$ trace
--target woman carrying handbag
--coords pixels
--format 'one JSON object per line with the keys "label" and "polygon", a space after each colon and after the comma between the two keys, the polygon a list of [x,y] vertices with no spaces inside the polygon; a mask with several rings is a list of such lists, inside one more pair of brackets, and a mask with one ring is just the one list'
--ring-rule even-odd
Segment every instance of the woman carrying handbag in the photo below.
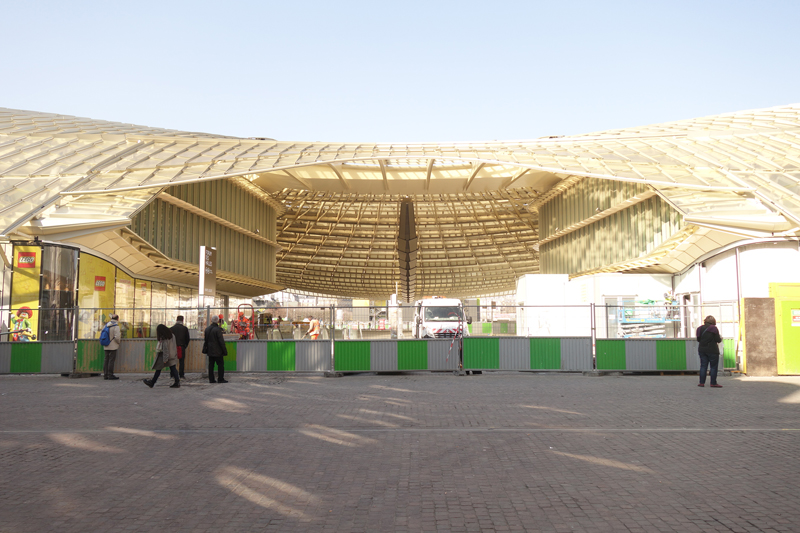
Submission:
{"label": "woman carrying handbag", "polygon": [[177,353],[177,345],[174,336],[169,328],[163,324],[159,324],[156,329],[158,343],[157,348],[157,356],[152,368],[155,372],[152,379],[143,379],[144,383],[151,388],[154,386],[164,367],[169,366],[170,370],[170,374],[174,381],[170,388],[180,388],[180,381],[176,365],[178,364]]}

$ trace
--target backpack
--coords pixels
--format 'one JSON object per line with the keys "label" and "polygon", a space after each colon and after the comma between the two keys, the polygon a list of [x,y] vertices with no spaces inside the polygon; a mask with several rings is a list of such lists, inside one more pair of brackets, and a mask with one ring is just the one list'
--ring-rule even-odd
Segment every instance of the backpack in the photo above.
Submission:
{"label": "backpack", "polygon": [[101,333],[99,341],[102,346],[109,346],[111,341],[110,336],[109,326],[107,324],[103,329]]}

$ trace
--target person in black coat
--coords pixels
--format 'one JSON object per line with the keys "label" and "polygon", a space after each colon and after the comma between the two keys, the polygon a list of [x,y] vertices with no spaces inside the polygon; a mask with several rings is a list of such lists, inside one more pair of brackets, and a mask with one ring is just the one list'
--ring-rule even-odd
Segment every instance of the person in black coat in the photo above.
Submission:
{"label": "person in black coat", "polygon": [[175,339],[178,350],[179,368],[179,375],[180,379],[185,379],[185,362],[190,339],[189,329],[184,324],[184,317],[180,315],[176,317],[176,322],[170,329]]}
{"label": "person in black coat", "polygon": [[698,351],[701,362],[698,387],[704,387],[705,383],[707,369],[710,365],[710,387],[715,388],[721,388],[722,386],[717,384],[717,376],[719,360],[719,350],[718,343],[722,342],[722,338],[716,326],[716,321],[714,317],[709,315],[704,320],[704,324],[696,329],[696,335],[697,341],[699,342]]}
{"label": "person in black coat", "polygon": [[[228,383],[224,378],[224,358],[227,354],[227,350],[222,330],[219,325],[219,316],[212,316],[210,325],[205,329],[204,334],[206,353],[208,357],[209,363],[208,367],[209,371],[209,383]],[[214,364],[217,364],[218,374],[218,379],[215,380],[214,369]]]}

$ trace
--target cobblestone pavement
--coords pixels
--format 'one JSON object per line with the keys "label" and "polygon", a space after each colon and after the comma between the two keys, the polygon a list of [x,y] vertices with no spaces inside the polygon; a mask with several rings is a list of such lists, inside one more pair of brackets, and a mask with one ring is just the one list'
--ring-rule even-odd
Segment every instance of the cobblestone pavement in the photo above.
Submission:
{"label": "cobblestone pavement", "polygon": [[798,531],[800,527],[800,378],[721,378],[724,389],[698,388],[696,376],[604,376],[499,372],[460,377],[449,374],[361,374],[329,379],[318,375],[230,374],[230,384],[208,384],[195,374],[179,389],[170,389],[164,375],[152,391],[140,381],[145,375],[123,375],[120,381],[27,375],[0,376],[0,532],[49,531],[409,531]]}

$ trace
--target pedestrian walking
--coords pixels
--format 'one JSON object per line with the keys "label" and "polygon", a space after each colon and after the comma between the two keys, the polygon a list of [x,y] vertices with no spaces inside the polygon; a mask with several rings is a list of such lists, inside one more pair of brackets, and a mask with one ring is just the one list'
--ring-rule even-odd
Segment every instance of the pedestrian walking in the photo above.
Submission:
{"label": "pedestrian walking", "polygon": [[170,329],[175,339],[177,350],[177,356],[179,363],[179,375],[180,379],[185,379],[185,362],[190,339],[189,329],[184,324],[184,317],[180,315],[176,317],[176,322]]}
{"label": "pedestrian walking", "polygon": [[170,370],[170,374],[174,381],[170,388],[180,388],[180,380],[176,366],[178,362],[177,355],[177,347],[175,338],[170,329],[165,324],[159,324],[156,329],[158,343],[157,348],[157,356],[152,368],[155,372],[152,379],[143,379],[144,383],[151,388],[155,385],[162,369],[168,366]]}
{"label": "pedestrian walking", "polygon": [[710,387],[715,388],[722,388],[722,385],[717,384],[717,376],[720,353],[718,344],[723,341],[717,327],[715,318],[709,314],[704,320],[704,324],[696,329],[696,335],[697,341],[699,342],[698,351],[701,363],[699,377],[699,387],[705,387],[707,369],[710,367]]}
{"label": "pedestrian walking", "polygon": [[[208,361],[209,383],[228,383],[224,378],[224,356],[228,355],[222,330],[219,325],[219,317],[211,316],[211,324],[204,330],[204,342],[203,351],[208,357]],[[215,380],[214,365],[217,365],[218,376]]]}

